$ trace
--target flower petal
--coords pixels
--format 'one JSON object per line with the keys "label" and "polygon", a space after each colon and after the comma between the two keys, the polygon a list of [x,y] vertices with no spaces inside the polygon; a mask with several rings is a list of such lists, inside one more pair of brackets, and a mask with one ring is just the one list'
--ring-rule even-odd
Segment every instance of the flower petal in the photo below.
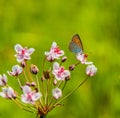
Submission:
{"label": "flower petal", "polygon": [[6,95],[2,92],[0,92],[0,96],[4,98],[6,98]]}
{"label": "flower petal", "polygon": [[26,53],[28,53],[28,55],[30,55],[36,50],[33,48],[31,48],[27,50]]}
{"label": "flower petal", "polygon": [[57,45],[57,43],[55,42],[53,42],[51,48],[55,48]]}
{"label": "flower petal", "polygon": [[58,70],[60,67],[58,62],[54,62],[53,66],[53,70]]}
{"label": "flower petal", "polygon": [[26,85],[22,87],[23,93],[26,94],[30,92],[31,92],[31,88],[28,86]]}
{"label": "flower petal", "polygon": [[23,48],[20,44],[16,44],[15,46],[15,50],[17,53],[21,52]]}
{"label": "flower petal", "polygon": [[89,76],[94,76],[96,74],[97,70],[98,69],[94,66],[96,65],[91,64],[93,65],[88,65],[86,69],[86,74]]}
{"label": "flower petal", "polygon": [[41,93],[34,93],[33,97],[32,95],[32,100],[35,101],[37,100],[42,96]]}
{"label": "flower petal", "polygon": [[94,63],[92,62],[85,62],[86,65],[90,65]]}
{"label": "flower petal", "polygon": [[7,92],[7,96],[10,98],[12,98],[16,96],[13,89],[10,87],[8,87]]}
{"label": "flower petal", "polygon": [[59,99],[62,95],[62,93],[61,88],[60,90],[57,86],[56,88],[52,90],[52,94],[55,99]]}
{"label": "flower petal", "polygon": [[22,94],[21,97],[21,101],[25,103],[29,103],[29,101],[27,99],[27,94]]}

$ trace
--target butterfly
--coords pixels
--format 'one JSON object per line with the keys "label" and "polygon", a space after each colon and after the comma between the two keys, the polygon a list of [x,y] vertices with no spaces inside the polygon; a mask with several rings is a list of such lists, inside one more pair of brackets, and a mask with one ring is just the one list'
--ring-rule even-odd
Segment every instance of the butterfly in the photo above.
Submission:
{"label": "butterfly", "polygon": [[81,52],[82,54],[83,50],[83,47],[82,42],[79,35],[77,34],[75,34],[72,38],[71,42],[69,44],[69,50],[72,52],[77,53]]}

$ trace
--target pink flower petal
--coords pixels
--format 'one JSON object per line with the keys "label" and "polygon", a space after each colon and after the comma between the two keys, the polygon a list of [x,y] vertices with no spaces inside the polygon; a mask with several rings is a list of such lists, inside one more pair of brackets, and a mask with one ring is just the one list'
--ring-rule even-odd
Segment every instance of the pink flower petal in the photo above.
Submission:
{"label": "pink flower petal", "polygon": [[11,99],[12,98],[16,98],[16,95],[14,91],[11,87],[6,87],[2,88],[2,90],[4,92],[0,92],[0,96],[6,98]]}
{"label": "pink flower petal", "polygon": [[23,94],[21,97],[22,102],[26,103],[30,103],[29,102],[27,98],[27,94]]}
{"label": "pink flower petal", "polygon": [[7,93],[8,97],[11,98],[15,96],[16,96],[13,89],[10,87],[9,86]]}
{"label": "pink flower petal", "polygon": [[18,54],[21,50],[22,52],[23,47],[19,44],[16,44],[15,46],[15,50]]}
{"label": "pink flower petal", "polygon": [[26,94],[30,92],[31,92],[31,88],[28,86],[26,85],[22,87],[23,93]]}
{"label": "pink flower petal", "polygon": [[56,88],[52,90],[52,94],[55,99],[60,99],[58,98],[62,97],[62,93],[61,88],[60,90],[57,86]]}
{"label": "pink flower petal", "polygon": [[51,49],[56,47],[57,45],[57,43],[55,42],[53,42],[51,48]]}
{"label": "pink flower petal", "polygon": [[7,83],[7,77],[4,73],[2,77],[2,75],[0,75],[0,86],[5,86]]}
{"label": "pink flower petal", "polygon": [[36,50],[33,48],[31,48],[26,51],[28,54],[29,55],[30,55]]}
{"label": "pink flower petal", "polygon": [[58,70],[60,67],[58,62],[55,62],[53,65],[53,69],[56,70]]}
{"label": "pink flower petal", "polygon": [[0,92],[0,96],[4,98],[6,98],[6,95],[2,92]]}
{"label": "pink flower petal", "polygon": [[41,93],[34,93],[33,97],[32,95],[32,100],[35,101],[37,100],[42,96]]}
{"label": "pink flower petal", "polygon": [[91,64],[93,65],[88,65],[86,69],[86,74],[89,76],[94,76],[96,74],[97,70],[98,69],[94,66],[96,65]]}
{"label": "pink flower petal", "polygon": [[7,71],[10,76],[17,76],[22,73],[23,70],[22,67],[21,67],[18,65],[14,65],[12,68],[12,72],[8,71]]}

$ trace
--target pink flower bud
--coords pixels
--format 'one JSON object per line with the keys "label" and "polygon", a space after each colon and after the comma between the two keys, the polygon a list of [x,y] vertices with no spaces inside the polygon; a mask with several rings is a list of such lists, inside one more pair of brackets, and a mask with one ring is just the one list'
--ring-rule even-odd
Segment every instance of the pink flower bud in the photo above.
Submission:
{"label": "pink flower bud", "polygon": [[53,82],[54,85],[57,85],[57,81],[56,78]]}
{"label": "pink flower bud", "polygon": [[25,68],[26,64],[25,61],[22,61],[21,63],[21,67]]}
{"label": "pink flower bud", "polygon": [[64,62],[68,59],[67,58],[65,55],[62,59],[62,62]]}
{"label": "pink flower bud", "polygon": [[42,83],[45,79],[45,77],[43,75],[41,78]]}
{"label": "pink flower bud", "polygon": [[39,70],[36,65],[31,64],[30,70],[32,74],[36,74],[40,71]]}
{"label": "pink flower bud", "polygon": [[30,82],[26,82],[27,87],[28,86],[31,86],[31,83]]}
{"label": "pink flower bud", "polygon": [[31,86],[35,87],[37,85],[35,84],[37,83],[33,82],[32,81]]}
{"label": "pink flower bud", "polygon": [[45,79],[49,79],[50,77],[50,72],[51,71],[47,70],[43,72],[44,74]]}
{"label": "pink flower bud", "polygon": [[76,65],[72,65],[70,66],[69,67],[70,72],[71,71],[74,70],[75,66]]}
{"label": "pink flower bud", "polygon": [[94,66],[96,65],[88,65],[86,69],[86,74],[89,76],[94,76],[96,74],[97,70],[98,69]]}

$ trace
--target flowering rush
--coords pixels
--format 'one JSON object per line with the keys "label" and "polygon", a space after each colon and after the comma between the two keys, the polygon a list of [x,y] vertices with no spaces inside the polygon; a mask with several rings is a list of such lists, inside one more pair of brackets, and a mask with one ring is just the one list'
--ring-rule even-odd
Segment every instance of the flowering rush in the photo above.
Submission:
{"label": "flowering rush", "polygon": [[[15,44],[15,49],[16,53],[15,56],[18,63],[17,65],[13,65],[12,69],[8,72],[7,70],[8,76],[6,74],[1,74],[0,77],[0,83],[1,89],[0,96],[7,99],[11,100],[15,103],[22,109],[32,113],[36,114],[36,117],[41,118],[45,117],[49,112],[58,106],[61,106],[64,99],[65,99],[76,91],[88,78],[89,77],[91,77],[95,75],[97,71],[97,69],[93,63],[94,62],[88,62],[87,59],[88,56],[82,52],[76,54],[76,60],[80,62],[78,62],[69,66],[68,69],[64,66],[65,61],[66,63],[67,57],[63,54],[65,54],[63,50],[62,51],[55,41],[54,43],[53,41],[51,48],[50,47],[49,51],[45,51],[44,56],[45,54],[45,58],[43,61],[43,65],[42,70],[37,67],[37,65],[28,63],[28,62],[31,58],[31,56],[35,50],[36,49],[32,48],[23,47],[19,44]],[[71,71],[73,71],[78,64],[87,65],[85,72],[85,79],[76,86],[74,87],[72,91],[68,92],[68,94],[65,94],[63,90],[66,88],[66,83],[71,79],[72,75],[71,76]],[[20,89],[18,90],[15,89],[9,85],[9,79],[8,75],[16,79],[13,81],[17,81]],[[49,64],[44,64],[46,63],[52,63],[49,65],[52,65],[51,68],[45,66]],[[42,76],[38,76],[38,73],[41,73]]]}

